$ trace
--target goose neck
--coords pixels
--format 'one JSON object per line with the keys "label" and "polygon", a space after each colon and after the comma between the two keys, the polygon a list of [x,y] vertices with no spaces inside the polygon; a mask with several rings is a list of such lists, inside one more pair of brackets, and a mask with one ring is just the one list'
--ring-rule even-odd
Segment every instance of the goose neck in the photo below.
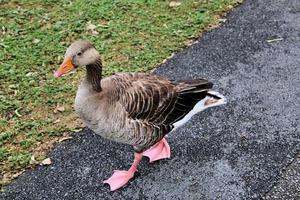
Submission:
{"label": "goose neck", "polygon": [[86,78],[88,82],[89,83],[91,84],[93,89],[98,92],[102,91],[101,90],[101,86],[102,70],[102,64],[100,60],[98,60],[98,61],[92,64],[86,66],[87,71]]}

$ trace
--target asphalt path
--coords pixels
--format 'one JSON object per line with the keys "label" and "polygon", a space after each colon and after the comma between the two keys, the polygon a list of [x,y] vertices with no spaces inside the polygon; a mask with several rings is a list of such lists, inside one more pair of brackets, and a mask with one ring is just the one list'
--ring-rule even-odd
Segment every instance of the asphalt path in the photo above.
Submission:
{"label": "asphalt path", "polygon": [[58,145],[49,155],[54,163],[49,166],[39,166],[23,174],[10,184],[0,196],[3,199],[52,199],[173,199],[261,199],[297,199],[300,195],[299,159],[300,141],[300,0],[246,0],[243,4],[233,10],[226,18],[226,22],[220,27],[203,35],[197,43],[183,50],[157,68],[154,73],[177,79],[206,78],[215,83],[214,88],[227,97],[228,102],[226,106],[215,107],[198,114],[184,126],[169,135],[168,139],[172,153],[171,158],[150,164],[146,158],[142,160],[136,177],[125,187],[115,192],[110,192],[108,185],[103,185],[102,181],[110,176],[114,169],[125,169],[129,167],[133,158],[132,147],[108,141],[86,129],[79,133],[74,134],[74,138]]}

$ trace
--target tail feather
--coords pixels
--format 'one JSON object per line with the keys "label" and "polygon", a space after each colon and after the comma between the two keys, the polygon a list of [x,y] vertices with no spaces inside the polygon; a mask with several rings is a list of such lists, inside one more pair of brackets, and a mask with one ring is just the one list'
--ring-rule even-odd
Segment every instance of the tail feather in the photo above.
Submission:
{"label": "tail feather", "polygon": [[201,79],[197,79],[195,80],[184,80],[173,82],[176,84],[178,95],[176,100],[174,103],[172,112],[167,116],[164,122],[168,124],[173,124],[175,129],[180,126],[186,122],[195,114],[209,107],[225,104],[226,100],[224,96],[216,92],[211,90],[213,84],[207,80]]}
{"label": "tail feather", "polygon": [[188,113],[182,118],[174,123],[173,122],[174,127],[173,131],[174,130],[181,126],[191,119],[193,115],[194,115],[210,107],[218,106],[221,105],[226,104],[226,99],[224,96],[217,92],[210,90],[208,91],[199,93],[202,95],[204,94],[205,96],[199,100],[198,101]]}
{"label": "tail feather", "polygon": [[210,90],[207,92],[207,96],[209,96],[217,100],[218,100],[217,103],[218,104],[213,106],[215,106],[222,105],[227,103],[227,101],[224,95],[220,94],[221,93],[214,91]]}

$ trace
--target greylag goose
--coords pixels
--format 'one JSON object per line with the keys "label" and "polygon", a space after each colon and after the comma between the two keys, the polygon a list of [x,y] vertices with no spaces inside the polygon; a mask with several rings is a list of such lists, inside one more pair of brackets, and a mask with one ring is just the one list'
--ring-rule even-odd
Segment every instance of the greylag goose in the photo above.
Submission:
{"label": "greylag goose", "polygon": [[134,175],[139,163],[143,156],[149,157],[151,162],[161,159],[170,157],[170,148],[165,136],[185,123],[195,114],[209,107],[225,104],[225,98],[220,94],[211,90],[213,83],[203,79],[174,81],[157,75],[141,73],[119,73],[102,79],[102,65],[99,53],[93,45],[89,42],[80,40],[73,43],[67,48],[62,65],[54,73],[54,77],[59,77],[81,66],[86,66],[86,76],[81,83],[77,92],[75,100],[75,110],[90,129],[103,137],[116,142],[125,143],[133,146],[134,150],[134,160],[132,165],[127,171],[115,171],[111,177],[103,182],[109,184],[112,191],[119,189],[127,183]]}

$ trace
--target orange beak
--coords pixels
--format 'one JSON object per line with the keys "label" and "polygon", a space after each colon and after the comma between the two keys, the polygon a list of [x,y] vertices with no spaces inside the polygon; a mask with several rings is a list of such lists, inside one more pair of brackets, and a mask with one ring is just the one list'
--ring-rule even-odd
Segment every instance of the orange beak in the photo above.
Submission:
{"label": "orange beak", "polygon": [[75,67],[70,58],[65,58],[65,59],[58,69],[54,72],[54,76],[57,78],[62,76],[62,75],[66,74],[71,71],[75,69]]}

